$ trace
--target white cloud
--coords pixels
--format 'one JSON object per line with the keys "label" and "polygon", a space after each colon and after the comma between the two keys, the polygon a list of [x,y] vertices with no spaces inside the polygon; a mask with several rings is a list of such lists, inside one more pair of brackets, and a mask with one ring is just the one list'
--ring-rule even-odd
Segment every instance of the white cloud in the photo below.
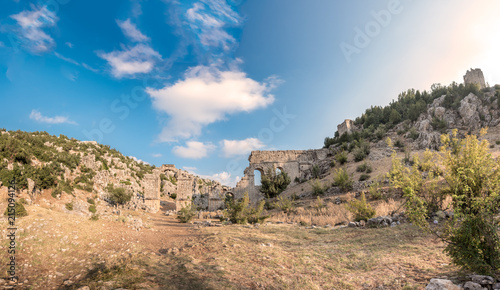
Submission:
{"label": "white cloud", "polygon": [[149,165],[149,163],[137,158],[134,156],[127,156],[129,157],[135,161],[139,163],[141,163]]}
{"label": "white cloud", "polygon": [[79,66],[80,64],[76,61],[70,58],[65,57],[62,55],[56,52],[54,52],[54,55],[58,58],[72,64],[77,65]]}
{"label": "white cloud", "polygon": [[108,53],[98,53],[98,56],[108,61],[108,62],[111,67],[113,75],[118,78],[126,76],[132,77],[136,74],[143,73],[148,73],[152,71],[157,60],[161,60],[161,55],[157,52],[147,45],[141,44],[137,44],[136,46],[130,47],[126,47],[122,46],[122,51],[115,51]]}
{"label": "white cloud", "polygon": [[55,25],[58,19],[54,12],[48,10],[46,6],[37,8],[32,5],[32,10],[28,11],[26,10],[14,15],[9,16],[14,19],[15,19],[20,27],[19,33],[19,37],[24,40],[24,44],[29,51],[36,53],[40,53],[48,51],[56,45],[53,38],[43,31],[44,28],[56,26]]}
{"label": "white cloud", "polygon": [[124,35],[130,39],[131,41],[138,42],[146,42],[150,40],[150,38],[141,33],[137,28],[135,24],[131,23],[130,19],[126,19],[128,20],[122,21],[117,20],[118,25],[121,29]]}
{"label": "white cloud", "polygon": [[64,44],[70,48],[73,48],[74,45],[72,43],[68,42],[67,42]]}
{"label": "white cloud", "polygon": [[251,151],[263,148],[265,146],[259,139],[255,138],[248,138],[243,140],[225,140],[221,141],[222,151],[225,157],[228,157],[240,155],[248,155]]}
{"label": "white cloud", "polygon": [[186,17],[192,30],[195,32],[203,46],[221,47],[225,50],[229,50],[236,41],[234,38],[224,30],[227,25],[237,25],[241,24],[241,18],[224,0],[207,0],[205,1],[195,3],[192,8],[188,9],[186,13]]}
{"label": "white cloud", "polygon": [[238,176],[233,177],[230,173],[224,171],[224,172],[217,173],[209,176],[202,176],[200,177],[207,178],[208,178],[219,182],[224,185],[227,185],[232,187],[236,186],[236,184],[240,179],[240,177]]}
{"label": "white cloud", "polygon": [[91,67],[85,63],[82,63],[82,66],[87,69],[93,72],[98,72],[98,70],[94,68]]}
{"label": "white cloud", "polygon": [[152,154],[152,157],[159,158],[163,156],[161,153],[155,153],[157,154]]}
{"label": "white cloud", "polygon": [[196,167],[184,166],[183,165],[183,169],[187,171],[192,172],[192,173],[196,171],[197,169]]}
{"label": "white cloud", "polygon": [[77,123],[73,121],[69,120],[69,118],[67,117],[62,116],[48,117],[44,116],[37,110],[32,110],[31,114],[30,115],[30,119],[34,120],[41,123],[56,124],[64,124],[64,123],[68,124],[77,125]]}
{"label": "white cloud", "polygon": [[152,97],[154,107],[159,111],[167,113],[171,118],[160,134],[159,142],[170,142],[175,141],[179,138],[187,138],[201,134],[202,127],[214,122],[222,120],[229,114],[234,114],[240,112],[249,112],[260,108],[264,108],[274,102],[274,96],[268,93],[274,86],[274,79],[269,82],[260,83],[247,77],[245,73],[236,70],[222,71],[214,67],[198,66],[188,70],[183,80],[179,80],[175,84],[159,89],[147,88],[146,92]]}
{"label": "white cloud", "polygon": [[196,159],[200,159],[206,157],[215,147],[213,144],[209,143],[204,143],[196,141],[189,141],[187,142],[186,143],[187,147],[179,146],[175,146],[173,149],[173,153],[178,156],[184,158]]}

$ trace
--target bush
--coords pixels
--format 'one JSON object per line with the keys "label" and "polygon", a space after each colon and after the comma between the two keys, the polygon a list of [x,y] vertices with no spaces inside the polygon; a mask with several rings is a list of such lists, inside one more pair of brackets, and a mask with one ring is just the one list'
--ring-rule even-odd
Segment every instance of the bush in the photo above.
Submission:
{"label": "bush", "polygon": [[342,165],[346,163],[347,161],[347,151],[346,153],[343,149],[342,151],[338,152],[335,156],[336,161],[338,162]]}
{"label": "bush", "polygon": [[408,138],[415,140],[420,136],[420,133],[418,132],[417,131],[414,127],[412,127],[409,132],[408,134]]}
{"label": "bush", "polygon": [[277,196],[286,189],[289,184],[290,184],[291,180],[287,173],[283,171],[276,173],[276,169],[274,167],[273,169],[269,168],[266,173],[261,176],[261,186],[260,191],[265,194],[267,198],[272,198]]}
{"label": "bush", "polygon": [[99,215],[97,214],[92,214],[92,216],[88,219],[94,221],[100,220],[99,219]]}
{"label": "bush", "polygon": [[176,193],[172,193],[171,192],[170,197],[175,200],[177,196],[177,194]]}
{"label": "bush", "polygon": [[324,194],[327,188],[323,185],[319,179],[315,179],[309,182],[312,187],[312,192],[313,196],[317,196],[322,195]]}
{"label": "bush", "polygon": [[90,198],[87,198],[87,202],[90,204],[95,205],[95,203],[94,199]]}
{"label": "bush", "polygon": [[364,181],[369,179],[370,177],[370,175],[366,174],[361,174],[359,178],[359,181]]}
{"label": "bush", "polygon": [[65,206],[66,209],[70,211],[74,210],[73,209],[73,202],[69,202],[71,203],[66,203]]}
{"label": "bush", "polygon": [[92,204],[93,205],[90,205],[88,209],[89,211],[90,212],[95,214],[97,211],[96,206]]}
{"label": "bush", "polygon": [[362,191],[360,200],[355,199],[346,204],[346,209],[348,210],[354,215],[355,221],[367,220],[374,217],[376,213],[375,211],[367,201],[364,192],[363,193]]}
{"label": "bush", "polygon": [[352,189],[353,181],[351,177],[350,177],[345,169],[341,168],[335,171],[334,176],[334,186],[338,186],[341,190],[345,191],[351,189]]}
{"label": "bush", "polygon": [[[457,137],[458,131],[454,129],[451,135],[443,134],[441,138],[442,145],[439,157],[444,167],[443,176],[449,188],[437,191],[433,198],[438,202],[428,199],[429,192],[425,191],[422,175],[415,163],[411,171],[401,166],[400,160],[393,153],[393,168],[390,175],[393,185],[402,190],[406,199],[406,212],[410,220],[424,230],[433,231],[426,219],[428,215],[429,203],[434,203],[434,208],[438,209],[442,207],[441,201],[446,198],[451,198],[451,203],[454,213],[454,218],[449,220],[446,226],[439,235],[447,245],[445,251],[456,265],[479,274],[491,275],[500,269],[500,254],[499,237],[497,231],[497,221],[495,217],[500,206],[500,164],[492,156],[489,151],[489,144],[487,140],[479,140],[475,135],[467,135],[462,140]],[[486,130],[482,129],[480,136],[485,134]]]}
{"label": "bush", "polygon": [[248,193],[245,193],[243,198],[237,202],[233,199],[226,202],[226,210],[223,211],[223,216],[228,219],[233,223],[241,224],[252,223],[260,223],[264,221],[269,216],[264,216],[263,213],[265,202],[264,200],[260,201],[256,208],[251,206],[250,207]]}
{"label": "bush", "polygon": [[366,162],[364,162],[364,163],[358,166],[357,165],[356,171],[359,172],[363,172],[370,173],[372,172],[372,168],[371,165]]}
{"label": "bush", "polygon": [[196,215],[197,211],[195,206],[191,203],[191,204],[185,207],[180,210],[177,216],[177,219],[182,223],[186,223],[190,222],[192,218]]}
{"label": "bush", "polygon": [[[15,207],[15,216],[16,218],[21,217],[27,216],[28,214],[28,213],[24,206],[21,202],[15,202],[14,209]],[[4,213],[4,216],[8,216],[9,212],[9,207],[7,207]]]}
{"label": "bush", "polygon": [[275,203],[275,207],[279,208],[281,210],[286,213],[291,212],[295,209],[295,206],[293,200],[288,198],[283,197],[279,196],[281,197],[278,197],[276,202]]}
{"label": "bush", "polygon": [[312,168],[312,178],[319,178],[321,173],[321,171],[318,165],[314,165]]}
{"label": "bush", "polygon": [[121,205],[126,203],[130,201],[132,196],[132,193],[125,189],[120,187],[116,188],[110,182],[106,188],[107,193],[108,191],[108,196],[112,204],[119,204]]}

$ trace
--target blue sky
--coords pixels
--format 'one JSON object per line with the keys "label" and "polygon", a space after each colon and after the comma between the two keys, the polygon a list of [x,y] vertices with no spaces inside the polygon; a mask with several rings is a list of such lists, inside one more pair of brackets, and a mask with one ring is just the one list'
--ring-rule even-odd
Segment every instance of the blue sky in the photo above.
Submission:
{"label": "blue sky", "polygon": [[301,149],[321,148],[324,137],[333,135],[337,125],[347,118],[356,118],[370,105],[385,105],[409,87],[427,91],[433,83],[462,82],[462,76],[468,68],[482,68],[487,81],[492,85],[500,82],[499,3],[492,1],[432,1],[390,0],[386,1],[216,0],[183,1],[121,0],[100,1],[58,0],[27,1],[23,0],[3,0],[0,6],[0,93],[1,104],[0,126],[9,130],[46,131],[55,135],[62,134],[82,140],[96,140],[151,164],[172,164],[197,174],[212,177],[232,186],[242,176],[250,150]]}

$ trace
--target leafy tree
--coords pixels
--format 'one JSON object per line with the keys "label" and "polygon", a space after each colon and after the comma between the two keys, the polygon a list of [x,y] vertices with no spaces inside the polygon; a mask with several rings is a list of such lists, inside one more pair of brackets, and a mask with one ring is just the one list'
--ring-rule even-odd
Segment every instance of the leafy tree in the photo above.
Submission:
{"label": "leafy tree", "polygon": [[[492,157],[489,151],[489,144],[487,140],[480,140],[474,135],[467,135],[461,139],[457,137],[456,128],[451,135],[442,134],[441,139],[443,145],[438,156],[444,168],[442,174],[447,186],[444,190],[437,191],[438,201],[447,197],[451,197],[454,214],[440,233],[434,231],[441,239],[447,243],[445,250],[455,264],[469,270],[483,274],[491,274],[500,269],[500,242],[497,231],[498,221],[495,216],[500,206],[500,161]],[[427,219],[430,200],[425,197],[424,182],[417,160],[411,169],[405,168],[394,154],[393,156],[393,167],[390,173],[392,183],[396,188],[401,188],[407,200],[405,204],[410,220],[425,230],[432,231]],[[485,134],[486,130],[482,129],[480,136]]]}
{"label": "leafy tree", "polygon": [[269,216],[264,216],[263,213],[265,202],[265,200],[261,200],[255,208],[250,205],[248,193],[245,193],[243,198],[239,201],[235,201],[234,199],[227,200],[225,205],[227,209],[223,211],[224,217],[228,219],[233,223],[241,224],[252,223],[260,223],[264,221]]}
{"label": "leafy tree", "polygon": [[110,201],[114,204],[124,204],[131,200],[132,194],[132,193],[125,189],[120,187],[116,188],[110,182],[106,188],[107,193],[108,191]]}
{"label": "leafy tree", "polygon": [[178,214],[177,217],[178,220],[182,223],[188,223],[196,214],[197,213],[196,206],[195,207],[192,203],[187,206],[181,209]]}
{"label": "leafy tree", "polygon": [[261,186],[260,191],[265,194],[267,198],[273,198],[277,196],[286,189],[289,184],[290,184],[291,180],[287,173],[283,171],[276,172],[276,169],[273,167],[268,169],[266,173],[261,176]]}
{"label": "leafy tree", "polygon": [[360,200],[356,199],[353,200],[346,204],[346,209],[348,210],[354,215],[355,221],[367,220],[374,217],[376,213],[376,212],[367,201],[364,192],[362,192],[361,195]]}

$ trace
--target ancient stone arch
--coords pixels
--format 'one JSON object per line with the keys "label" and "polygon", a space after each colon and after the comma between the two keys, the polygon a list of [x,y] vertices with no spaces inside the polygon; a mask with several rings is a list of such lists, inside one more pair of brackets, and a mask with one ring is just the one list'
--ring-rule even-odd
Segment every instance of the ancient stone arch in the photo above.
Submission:
{"label": "ancient stone arch", "polygon": [[260,186],[255,186],[255,169],[265,174],[269,169],[278,168],[283,172],[286,172],[289,176],[291,180],[291,185],[296,183],[296,177],[298,180],[305,178],[306,172],[311,169],[313,165],[325,159],[329,153],[329,149],[319,149],[315,150],[292,150],[270,151],[252,151],[249,157],[249,165],[244,171],[244,176],[231,191],[235,193],[235,198],[242,198],[245,192],[248,192],[250,200],[255,202],[265,197],[260,191]]}

